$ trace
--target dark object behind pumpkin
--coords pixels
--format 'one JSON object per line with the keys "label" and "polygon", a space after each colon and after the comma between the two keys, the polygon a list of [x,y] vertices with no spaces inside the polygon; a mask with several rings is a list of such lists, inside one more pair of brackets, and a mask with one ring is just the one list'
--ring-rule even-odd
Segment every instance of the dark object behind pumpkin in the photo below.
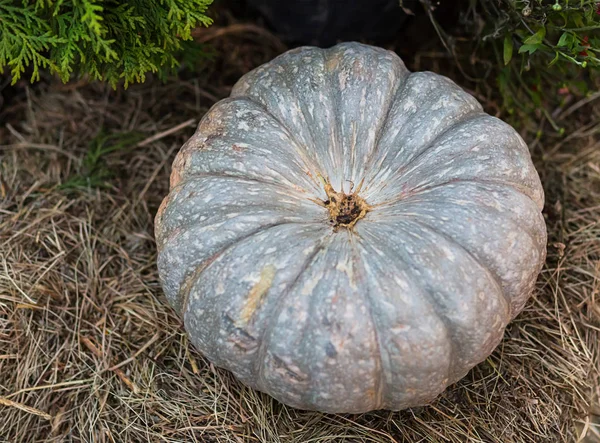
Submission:
{"label": "dark object behind pumpkin", "polygon": [[339,41],[359,40],[364,41],[381,42],[392,39],[400,29],[407,17],[400,6],[398,0],[296,0],[292,1],[270,0],[248,0],[247,3],[265,17],[268,23],[279,35],[283,40],[290,44],[328,46],[332,45]]}

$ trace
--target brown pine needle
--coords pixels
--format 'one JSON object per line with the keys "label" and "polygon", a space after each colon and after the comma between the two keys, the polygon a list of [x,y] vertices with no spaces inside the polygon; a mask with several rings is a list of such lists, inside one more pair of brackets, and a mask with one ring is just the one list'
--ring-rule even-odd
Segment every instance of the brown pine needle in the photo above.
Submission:
{"label": "brown pine needle", "polygon": [[4,397],[0,397],[0,405],[4,405],[4,406],[17,408],[30,414],[33,414],[42,417],[47,420],[52,420],[52,416],[44,412],[32,407],[30,407],[21,403],[15,402],[11,400]]}

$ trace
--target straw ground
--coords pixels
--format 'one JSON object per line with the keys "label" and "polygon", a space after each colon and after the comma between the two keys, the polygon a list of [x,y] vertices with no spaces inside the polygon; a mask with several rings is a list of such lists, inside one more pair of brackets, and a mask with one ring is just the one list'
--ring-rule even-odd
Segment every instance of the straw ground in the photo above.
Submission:
{"label": "straw ground", "polygon": [[[116,92],[97,84],[80,82],[64,85],[49,79],[33,87],[21,82],[0,111],[0,442],[551,442],[596,441],[600,436],[598,403],[600,307],[600,105],[598,96],[571,102],[573,107],[555,110],[556,120],[568,130],[566,138],[556,135],[540,121],[533,129],[522,128],[547,191],[545,214],[549,232],[548,258],[534,294],[523,313],[507,329],[504,341],[492,355],[430,406],[399,412],[383,411],[360,415],[327,415],[290,409],[237,383],[227,372],[213,367],[188,343],[179,319],[166,304],[158,282],[152,219],[167,188],[171,161],[205,111],[218,99],[226,96],[237,77],[285,49],[280,42],[255,25],[236,24],[207,30],[198,37],[215,44],[217,57],[196,75],[162,84],[155,81]],[[493,102],[485,105],[494,113]]]}

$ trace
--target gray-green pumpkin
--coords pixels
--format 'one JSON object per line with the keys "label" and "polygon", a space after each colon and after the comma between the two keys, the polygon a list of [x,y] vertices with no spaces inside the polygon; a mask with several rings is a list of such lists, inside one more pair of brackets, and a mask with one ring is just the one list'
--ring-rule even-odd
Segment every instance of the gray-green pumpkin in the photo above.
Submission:
{"label": "gray-green pumpkin", "polygon": [[231,370],[240,381],[291,406],[330,412],[360,412],[382,408],[397,409],[426,404],[488,356],[498,344],[509,321],[520,312],[531,293],[545,258],[546,232],[542,215],[543,191],[525,143],[512,127],[484,112],[478,102],[449,79],[430,72],[410,73],[397,55],[384,49],[346,42],[329,49],[303,47],[288,52],[240,78],[229,98],[219,102],[205,115],[193,137],[183,146],[172,167],[171,190],[156,216],[159,272],[168,301],[181,313],[192,343],[215,365]]}

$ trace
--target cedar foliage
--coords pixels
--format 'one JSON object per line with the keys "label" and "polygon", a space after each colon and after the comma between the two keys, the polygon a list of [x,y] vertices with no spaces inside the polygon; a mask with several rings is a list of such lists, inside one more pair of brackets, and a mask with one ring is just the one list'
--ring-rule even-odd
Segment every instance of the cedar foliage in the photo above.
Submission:
{"label": "cedar foliage", "polygon": [[88,75],[93,79],[105,81],[115,87],[120,81],[124,81],[124,86],[134,82],[143,82],[147,72],[164,74],[178,65],[177,57],[186,47],[185,42],[192,39],[190,31],[199,25],[208,26],[213,22],[205,13],[212,0],[130,0],[125,2],[113,0],[0,0],[0,73],[6,68],[10,70],[13,84],[30,69],[32,82],[40,79],[40,68],[57,74],[65,83],[74,75]]}

